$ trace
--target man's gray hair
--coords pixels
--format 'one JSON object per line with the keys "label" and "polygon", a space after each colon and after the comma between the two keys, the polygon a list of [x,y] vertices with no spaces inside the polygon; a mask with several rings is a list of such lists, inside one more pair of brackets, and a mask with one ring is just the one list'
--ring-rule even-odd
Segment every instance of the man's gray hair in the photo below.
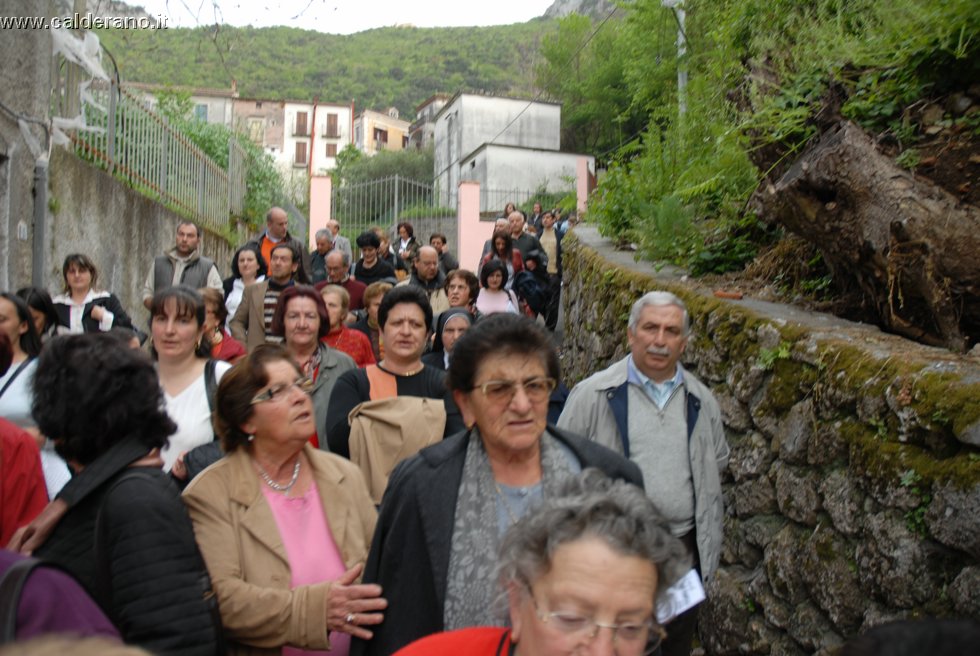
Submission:
{"label": "man's gray hair", "polygon": [[331,256],[338,255],[341,257],[344,268],[349,268],[350,264],[349,258],[346,252],[338,249],[334,249],[329,252],[326,256],[328,260]]}
{"label": "man's gray hair", "polygon": [[683,313],[683,335],[687,337],[690,333],[690,319],[689,314],[683,301],[673,293],[665,291],[652,291],[647,293],[634,303],[631,310],[629,318],[628,326],[631,331],[635,332],[641,316],[643,309],[648,306],[668,306],[672,305],[680,308]]}
{"label": "man's gray hair", "polygon": [[[684,544],[670,534],[667,522],[641,488],[623,481],[613,481],[596,468],[588,468],[566,481],[558,495],[547,499],[512,525],[505,535],[500,548],[499,569],[500,580],[505,585],[514,582],[529,586],[550,569],[555,552],[563,545],[585,538],[598,538],[617,553],[649,561],[656,568],[658,591],[666,590],[691,568]],[[601,577],[603,572],[596,572],[594,576]]]}
{"label": "man's gray hair", "polygon": [[324,228],[316,231],[315,234],[315,240],[319,240],[321,238],[326,238],[330,243],[334,243],[334,238],[332,232],[328,229]]}

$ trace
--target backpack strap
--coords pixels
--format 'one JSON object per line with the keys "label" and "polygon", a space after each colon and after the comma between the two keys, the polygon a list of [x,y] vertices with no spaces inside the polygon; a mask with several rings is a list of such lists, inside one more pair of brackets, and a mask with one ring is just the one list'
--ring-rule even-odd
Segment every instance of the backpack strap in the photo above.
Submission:
{"label": "backpack strap", "polygon": [[370,401],[378,400],[395,397],[397,396],[397,380],[395,376],[383,370],[376,365],[368,365],[365,369],[368,378],[370,391]]}
{"label": "backpack strap", "polygon": [[43,564],[40,560],[33,558],[25,558],[14,563],[4,574],[0,580],[0,645],[14,642],[16,638],[17,616],[22,591],[27,579],[36,567]]}
{"label": "backpack strap", "polygon": [[204,373],[204,378],[206,394],[209,410],[213,412],[217,386],[216,375],[216,367],[217,361],[213,359],[209,359],[205,364]]}
{"label": "backpack strap", "polygon": [[2,396],[30,362],[36,358],[32,357],[28,357],[17,367],[0,390],[0,398]]}

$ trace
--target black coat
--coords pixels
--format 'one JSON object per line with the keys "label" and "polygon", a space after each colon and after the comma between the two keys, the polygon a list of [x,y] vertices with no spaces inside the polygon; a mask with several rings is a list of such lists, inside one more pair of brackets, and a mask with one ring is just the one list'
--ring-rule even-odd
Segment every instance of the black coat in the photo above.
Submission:
{"label": "black coat", "polygon": [[[373,540],[363,575],[363,583],[379,583],[388,602],[382,624],[371,627],[374,635],[370,641],[352,640],[351,656],[388,655],[420,637],[443,631],[443,615],[456,503],[463,470],[469,432],[461,432],[425,449],[397,466],[391,476],[382,502]],[[596,467],[611,477],[643,486],[642,474],[637,466],[622,456],[593,442],[549,426],[548,430],[574,453],[583,468]]]}
{"label": "black coat", "polygon": [[[136,331],[130,318],[123,308],[119,300],[114,294],[106,292],[96,293],[97,297],[85,304],[83,311],[82,324],[85,333],[99,332],[99,322],[91,316],[92,309],[97,305],[114,314],[113,327],[119,327]],[[70,306],[58,300],[59,296],[54,301],[54,307],[58,317],[58,324],[65,328],[70,328]]]}
{"label": "black coat", "polygon": [[[203,596],[210,583],[204,563],[196,544],[189,516],[170,477],[157,467],[124,467],[95,488],[82,489],[77,499],[70,499],[70,509],[34,556],[55,563],[74,574],[117,627],[124,640],[159,655],[209,656],[215,653],[218,637],[211,612]],[[101,510],[102,531],[101,558],[96,557],[96,521]],[[98,470],[95,462],[72,481],[85,487],[85,474]]]}

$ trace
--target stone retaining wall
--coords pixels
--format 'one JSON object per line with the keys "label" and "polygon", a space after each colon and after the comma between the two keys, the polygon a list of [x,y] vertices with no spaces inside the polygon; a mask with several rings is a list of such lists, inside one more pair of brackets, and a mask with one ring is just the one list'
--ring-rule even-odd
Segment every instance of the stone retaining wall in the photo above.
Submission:
{"label": "stone retaining wall", "polygon": [[632,262],[631,255],[616,251],[589,226],[581,226],[564,241],[564,373],[568,386],[627,354],[625,331],[630,305],[647,290],[666,289],[686,300],[694,328],[683,363],[713,388],[721,406],[732,457],[723,478],[726,514],[722,566],[708,589],[709,601],[702,606],[700,635],[707,654],[780,654],[825,653],[872,625],[893,619],[932,616],[980,616],[980,376],[979,360],[914,344],[866,326],[769,303],[721,300],[685,281],[679,274]]}

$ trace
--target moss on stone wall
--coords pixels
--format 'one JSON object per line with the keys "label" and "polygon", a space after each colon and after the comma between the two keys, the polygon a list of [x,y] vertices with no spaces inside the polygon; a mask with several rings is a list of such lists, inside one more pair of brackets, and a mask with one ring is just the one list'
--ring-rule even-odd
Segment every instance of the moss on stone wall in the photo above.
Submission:
{"label": "moss on stone wall", "polygon": [[[766,540],[760,568],[760,546],[749,545],[742,529],[726,535],[719,580],[708,586],[709,600],[701,614],[713,618],[744,615],[747,609],[724,607],[753,598],[752,618],[773,640],[761,640],[746,653],[765,654],[801,632],[768,621],[784,614],[837,632],[845,639],[878,618],[942,614],[978,615],[980,604],[976,595],[945,596],[955,578],[966,580],[980,565],[980,434],[980,362],[886,336],[867,326],[787,320],[802,314],[796,309],[756,311],[747,304],[718,299],[675,275],[665,275],[642,263],[634,264],[584,231],[581,239],[573,232],[563,243],[565,273],[563,366],[569,386],[627,354],[625,323],[634,300],[653,288],[672,292],[685,301],[694,327],[683,364],[713,388],[721,404],[733,453],[725,479],[726,527],[753,526],[758,517],[774,518],[786,539]],[[812,556],[843,583],[831,591],[795,581],[795,573],[808,571],[801,546],[809,537]],[[702,622],[702,645],[722,645],[738,631]],[[781,513],[773,515],[773,490]]]}

